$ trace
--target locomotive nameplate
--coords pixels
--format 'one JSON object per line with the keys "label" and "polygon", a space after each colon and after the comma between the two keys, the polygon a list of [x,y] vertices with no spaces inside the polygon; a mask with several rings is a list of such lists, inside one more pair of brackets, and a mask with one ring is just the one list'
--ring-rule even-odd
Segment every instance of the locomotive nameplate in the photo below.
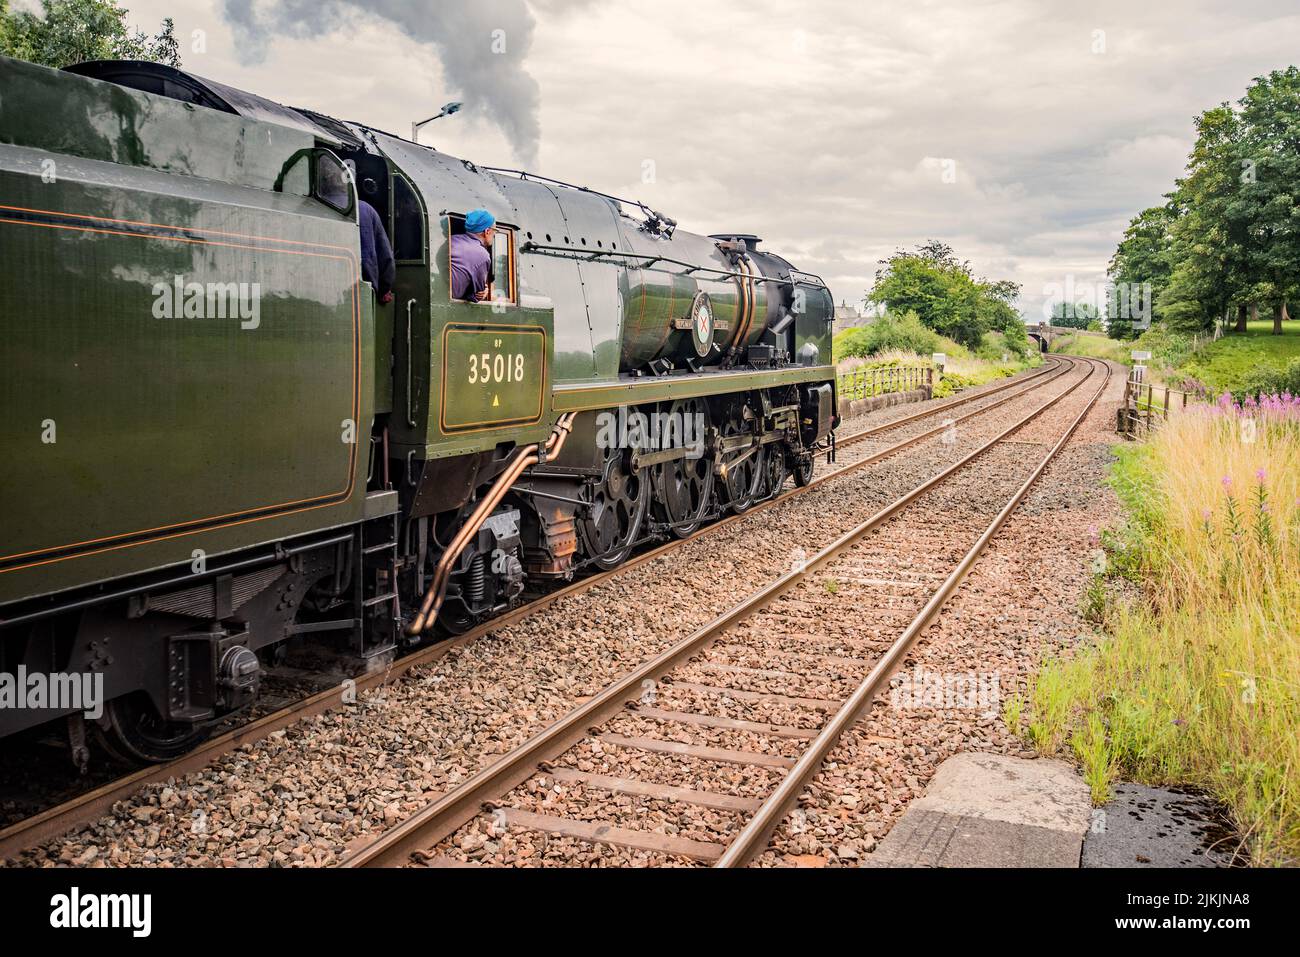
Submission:
{"label": "locomotive nameplate", "polygon": [[545,328],[538,326],[450,323],[444,328],[440,422],[443,433],[454,433],[530,425],[540,421],[544,407],[544,387],[546,380],[547,345]]}

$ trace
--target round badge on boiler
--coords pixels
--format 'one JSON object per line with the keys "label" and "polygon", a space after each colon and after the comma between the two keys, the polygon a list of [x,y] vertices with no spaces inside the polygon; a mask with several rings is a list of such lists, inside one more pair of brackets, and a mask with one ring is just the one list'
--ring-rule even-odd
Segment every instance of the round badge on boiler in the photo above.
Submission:
{"label": "round badge on boiler", "polygon": [[693,300],[690,313],[694,347],[698,355],[702,358],[708,355],[712,347],[713,342],[714,320],[710,300],[707,292],[699,292]]}

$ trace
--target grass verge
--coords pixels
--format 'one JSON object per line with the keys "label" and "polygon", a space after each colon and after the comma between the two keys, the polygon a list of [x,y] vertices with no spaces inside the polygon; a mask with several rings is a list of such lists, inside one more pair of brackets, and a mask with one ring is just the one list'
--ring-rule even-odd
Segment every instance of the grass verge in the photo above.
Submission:
{"label": "grass verge", "polygon": [[1085,600],[1103,623],[1105,636],[1075,652],[1046,659],[1023,700],[1008,709],[1033,746],[1046,755],[1068,750],[1079,762],[1097,804],[1108,798],[1115,780],[1130,779],[1152,785],[1185,785],[1204,790],[1229,808],[1255,864],[1296,864],[1300,857],[1300,401],[1275,400],[1260,407],[1222,403],[1176,416],[1146,443],[1122,447],[1109,479],[1125,510],[1124,524],[1102,536],[1106,559],[1097,581],[1108,584],[1101,602],[1091,588]]}

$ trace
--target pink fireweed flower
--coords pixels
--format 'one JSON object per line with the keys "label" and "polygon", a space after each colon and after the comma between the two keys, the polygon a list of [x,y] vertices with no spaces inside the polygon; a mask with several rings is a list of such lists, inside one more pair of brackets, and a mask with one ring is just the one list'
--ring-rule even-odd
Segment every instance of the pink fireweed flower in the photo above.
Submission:
{"label": "pink fireweed flower", "polygon": [[1266,469],[1262,468],[1257,469],[1255,474],[1257,479],[1260,484],[1264,484],[1266,480]]}
{"label": "pink fireweed flower", "polygon": [[1226,490],[1230,492],[1232,488],[1232,479],[1230,475],[1225,474],[1222,478],[1221,482],[1223,486]]}

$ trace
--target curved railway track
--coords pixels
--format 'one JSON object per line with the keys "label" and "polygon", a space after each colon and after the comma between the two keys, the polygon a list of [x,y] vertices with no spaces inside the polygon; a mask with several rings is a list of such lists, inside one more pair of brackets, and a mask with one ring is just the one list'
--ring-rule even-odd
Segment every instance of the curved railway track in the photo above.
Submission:
{"label": "curved railway track", "polygon": [[[487,819],[490,834],[517,827],[569,839],[646,851],[672,861],[742,867],[758,855],[845,730],[863,714],[996,533],[1098,401],[1110,379],[1110,367],[1098,361],[1068,359],[1059,371],[1085,366],[1086,375],[947,468],[912,489],[790,571],[614,683],[523,744],[499,758],[413,816],[349,852],[340,866],[459,865],[446,844],[462,827]],[[956,532],[975,536],[969,547],[954,547],[926,510],[926,495],[955,478],[972,476],[1015,433],[1099,376],[1097,384],[1047,453],[1026,475],[982,475],[979,480],[1011,486],[994,505],[982,500]],[[560,816],[539,812],[535,795],[561,788],[645,797],[726,812],[739,822],[726,841],[703,841],[600,820],[587,813]],[[718,788],[680,786],[583,770],[575,757],[580,747],[588,758],[621,750],[694,759],[717,766],[741,766],[760,774],[778,769],[782,775],[763,797],[736,794],[720,775]],[[775,748],[756,750],[702,746],[645,735],[619,733],[619,720],[748,734]],[[790,693],[807,674],[773,667],[772,661],[817,658],[823,686],[839,686],[845,693],[829,698]],[[816,583],[839,579],[849,584],[846,596]],[[855,619],[846,629],[843,597],[853,598]],[[936,560],[949,566],[943,576],[927,572],[927,562]],[[864,538],[887,526],[893,534],[872,536],[872,549],[861,548]],[[802,717],[774,721],[766,708]],[[706,683],[728,675],[740,688]],[[1011,450],[1003,466],[1024,460],[1020,450]],[[792,741],[800,744],[797,757],[783,753]],[[804,652],[788,651],[793,637]],[[763,668],[737,662],[755,659]]]}
{"label": "curved railway track", "polygon": [[[1006,404],[1069,373],[1077,361],[1050,355],[1042,369],[970,395],[961,395],[919,411],[856,432],[837,441],[837,454],[849,460],[815,477],[805,488],[794,488],[739,515],[730,516],[705,527],[686,539],[672,541],[648,550],[615,569],[587,577],[534,600],[450,640],[412,652],[381,671],[356,677],[354,691],[359,694],[395,679],[411,669],[431,663],[451,650],[540,612],[562,598],[590,588],[656,558],[686,542],[715,533],[729,525],[869,465],[899,453],[958,424]],[[0,860],[6,860],[104,814],[116,803],[147,784],[187,774],[246,744],[260,740],[298,720],[343,704],[344,687],[331,687],[214,738],[176,761],[140,769],[0,830]],[[966,405],[974,407],[960,415],[942,420],[938,426],[927,426],[925,421]]]}

